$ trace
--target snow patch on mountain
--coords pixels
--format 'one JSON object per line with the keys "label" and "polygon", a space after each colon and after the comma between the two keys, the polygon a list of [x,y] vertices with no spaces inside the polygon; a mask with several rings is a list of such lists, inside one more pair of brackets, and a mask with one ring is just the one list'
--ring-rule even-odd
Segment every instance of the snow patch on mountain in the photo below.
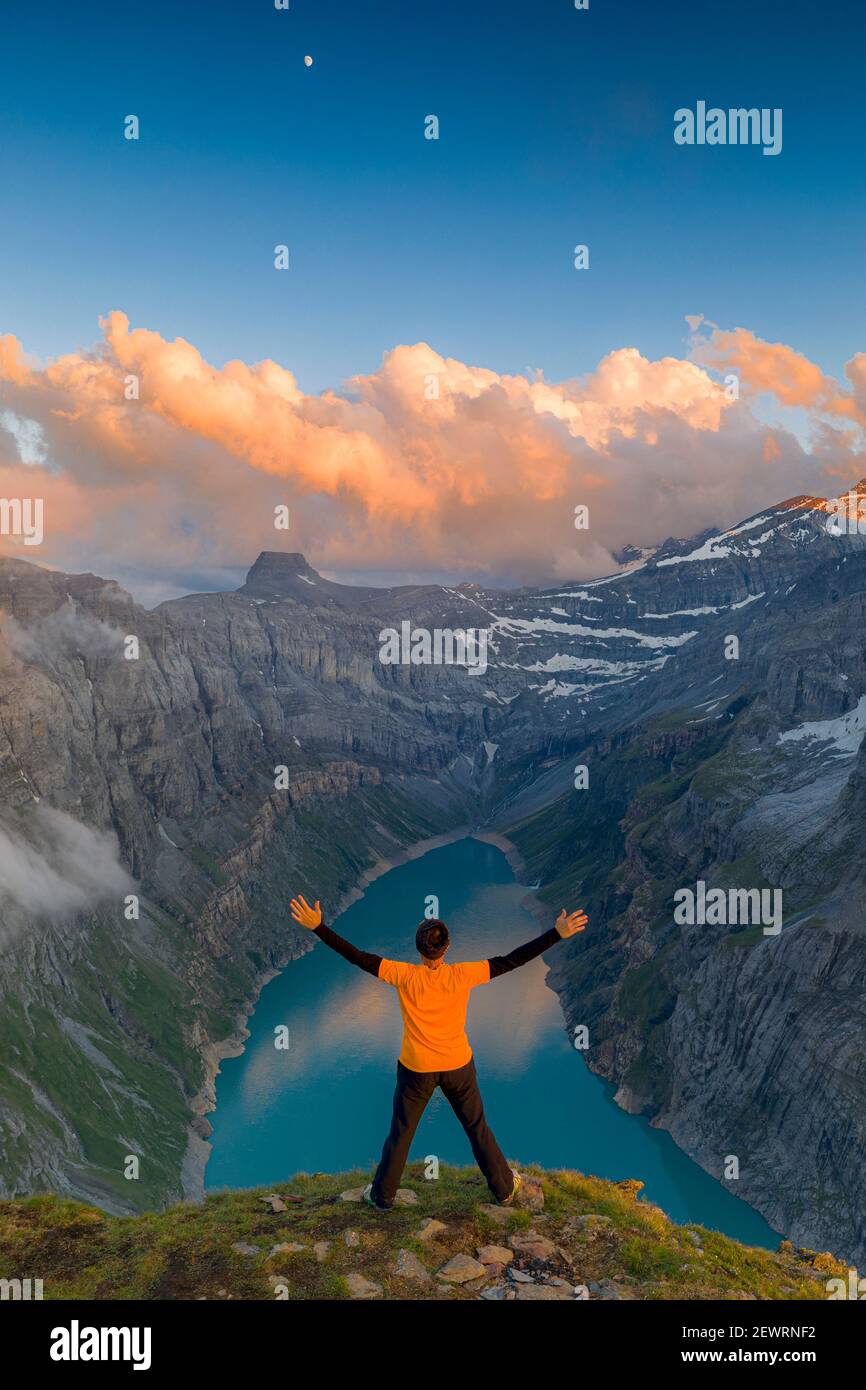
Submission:
{"label": "snow patch on mountain", "polygon": [[814,740],[821,743],[831,743],[835,752],[840,754],[853,755],[858,751],[866,730],[866,696],[861,696],[854,708],[842,715],[828,720],[808,722],[780,734],[778,741],[781,744],[806,740]]}
{"label": "snow patch on mountain", "polygon": [[697,608],[676,610],[668,613],[661,613],[647,612],[639,616],[643,619],[664,620],[675,617],[688,617],[719,614],[718,613],[743,608],[765,596],[765,592],[753,595],[748,595],[745,599],[731,604],[715,606],[706,606]]}
{"label": "snow patch on mountain", "polygon": [[[735,548],[729,543],[735,538],[759,526],[773,521],[777,513],[772,513],[753,518],[719,535],[712,536],[696,549],[684,555],[666,557],[656,562],[658,567],[668,566],[681,563],[719,559],[729,556]],[[758,538],[748,542],[754,559],[760,552],[754,548],[767,540],[777,528],[772,527]]]}
{"label": "snow patch on mountain", "polygon": [[590,637],[594,639],[631,640],[639,645],[652,648],[679,647],[699,634],[695,631],[667,636],[639,633],[629,628],[611,628],[597,629],[574,623],[559,623],[547,618],[526,619],[495,615],[491,627],[508,635],[524,635],[529,636],[556,635]]}
{"label": "snow patch on mountain", "polygon": [[558,652],[544,661],[519,668],[527,671],[550,673],[566,671],[581,671],[594,675],[621,675],[642,674],[649,670],[659,670],[669,658],[667,655],[637,662],[631,661],[609,661],[596,657],[577,657]]}

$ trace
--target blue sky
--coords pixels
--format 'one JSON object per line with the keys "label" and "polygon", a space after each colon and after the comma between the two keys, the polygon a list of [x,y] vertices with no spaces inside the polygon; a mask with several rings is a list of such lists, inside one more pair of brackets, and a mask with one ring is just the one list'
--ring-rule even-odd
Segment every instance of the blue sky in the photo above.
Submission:
{"label": "blue sky", "polygon": [[[121,307],[135,325],[190,339],[210,360],[274,358],[294,370],[303,389],[314,392],[377,365],[384,350],[426,339],[441,353],[510,373],[540,367],[555,381],[586,372],[610,349],[631,344],[647,355],[682,354],[686,312],[789,343],[833,373],[863,344],[862,9],[856,5],[734,0],[726,5],[596,0],[582,13],[568,0],[420,5],[293,0],[287,13],[267,1],[72,5],[51,0],[6,16],[0,104],[0,178],[6,194],[0,228],[0,326],[42,358],[95,342],[98,314]],[[712,104],[783,107],[785,147],[776,159],[755,148],[680,148],[673,143],[673,111],[703,98]],[[292,269],[278,277],[271,266],[276,242],[290,245]],[[574,272],[571,249],[579,241],[590,245],[591,271]],[[423,140],[423,118],[434,112],[442,122],[439,142]],[[141,141],[123,140],[123,117],[140,116]]]}
{"label": "blue sky", "polygon": [[[0,481],[7,496],[43,495],[47,525],[39,560],[70,571],[94,566],[151,599],[242,574],[262,548],[301,550],[323,572],[387,583],[422,579],[541,583],[610,574],[618,549],[728,525],[798,492],[831,495],[866,471],[866,355],[843,380],[843,365],[863,350],[863,11],[850,3],[591,0],[588,12],[568,0],[401,3],[293,0],[287,12],[267,0],[142,0],[138,4],[45,2],[5,16],[0,107],[0,328],[34,358],[25,369],[13,340],[0,338]],[[675,112],[696,106],[782,109],[782,150],[674,143]],[[694,365],[685,314],[741,334],[718,333]],[[576,538],[573,506],[593,496],[592,531]],[[718,380],[733,368],[743,400],[724,399]],[[274,506],[290,509],[292,533],[275,531]],[[274,270],[276,245],[289,245],[291,270]],[[589,246],[590,270],[574,270],[575,245]],[[285,373],[223,364],[276,361]],[[128,115],[140,119],[140,140],[123,138]],[[141,399],[123,395],[128,372],[141,383]],[[440,139],[423,138],[427,116],[439,117]],[[115,309],[103,347],[98,319]]]}

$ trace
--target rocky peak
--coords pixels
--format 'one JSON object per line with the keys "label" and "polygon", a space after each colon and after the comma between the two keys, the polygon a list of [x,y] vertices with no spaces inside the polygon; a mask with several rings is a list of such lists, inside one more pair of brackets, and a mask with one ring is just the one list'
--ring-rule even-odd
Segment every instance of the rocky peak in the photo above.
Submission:
{"label": "rocky peak", "polygon": [[308,563],[304,555],[298,552],[262,551],[248,572],[245,583],[240,592],[261,597],[298,597],[303,588],[309,588],[322,584],[322,578]]}

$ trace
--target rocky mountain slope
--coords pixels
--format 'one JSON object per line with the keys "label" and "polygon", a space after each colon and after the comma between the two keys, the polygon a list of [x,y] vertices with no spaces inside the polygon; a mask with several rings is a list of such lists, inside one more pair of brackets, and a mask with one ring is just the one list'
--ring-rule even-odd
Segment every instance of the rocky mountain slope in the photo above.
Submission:
{"label": "rocky mountain slope", "polygon": [[[557,961],[550,981],[560,993],[568,1022],[590,1027],[589,1066],[618,1084],[620,1104],[650,1117],[721,1181],[732,1156],[739,1162],[731,1186],[795,1239],[821,1241],[857,1260],[866,1249],[865,1184],[854,1157],[866,1138],[864,1035],[864,866],[858,831],[864,808],[864,558],[860,536],[827,537],[821,510],[779,509],[759,522],[764,543],[744,546],[735,536],[711,541],[675,564],[688,575],[689,608],[723,612],[691,612],[678,620],[701,625],[665,681],[648,691],[642,712],[631,699],[612,730],[592,734],[575,759],[590,768],[590,790],[565,792],[541,810],[531,808],[507,827],[551,905],[578,894],[598,926]],[[710,887],[779,889],[784,907],[781,933],[767,935],[760,924],[676,924],[672,895],[701,879]],[[727,634],[739,634],[740,659],[726,661],[723,652]],[[627,589],[646,608],[637,574]],[[658,557],[644,583],[658,584]]]}
{"label": "rocky mountain slope", "polygon": [[829,1279],[840,1279],[847,1290],[848,1270],[830,1255],[784,1245],[777,1253],[746,1247],[716,1232],[672,1223],[662,1210],[638,1198],[640,1181],[613,1184],[572,1172],[531,1170],[531,1209],[512,1210],[491,1205],[477,1170],[449,1169],[433,1184],[413,1164],[396,1207],[384,1217],[359,1201],[363,1173],[298,1177],[276,1193],[264,1189],[211,1195],[204,1203],[131,1218],[116,1218],[74,1201],[47,1197],[0,1202],[0,1278],[20,1279],[22,1270],[48,1270],[42,1289],[44,1299],[296,1300],[323,1299],[398,1300],[567,1301],[701,1299],[827,1299]]}
{"label": "rocky mountain slope", "polygon": [[[299,555],[263,554],[237,593],[190,596],[145,612],[113,582],[0,561],[0,992],[0,1180],[9,1194],[48,1188],[93,1199],[111,1212],[134,1211],[200,1191],[214,1068],[267,976],[308,946],[286,921],[285,900],[298,885],[317,884],[331,917],[375,860],[455,826],[494,825],[513,839],[551,908],[572,897],[589,905],[594,930],[562,952],[553,977],[569,1026],[589,1026],[588,1065],[618,1083],[621,1104],[649,1115],[718,1177],[731,1154],[739,1160],[738,1192],[796,1239],[858,1259],[866,1249],[863,1178],[855,1159],[864,1138],[862,859],[855,838],[864,793],[866,537],[831,533],[823,500],[798,497],[722,533],[668,543],[615,576],[543,590],[487,591],[471,585],[361,589],[324,581]],[[784,892],[783,931],[674,923],[673,894],[697,881]],[[477,628],[488,634],[486,670],[381,662],[383,631]]]}

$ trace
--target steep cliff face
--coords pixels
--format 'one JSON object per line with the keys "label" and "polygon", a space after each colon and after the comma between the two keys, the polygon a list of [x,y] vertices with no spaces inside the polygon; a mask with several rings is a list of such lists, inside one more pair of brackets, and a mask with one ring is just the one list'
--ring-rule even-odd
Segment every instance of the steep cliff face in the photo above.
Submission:
{"label": "steep cliff face", "polygon": [[[560,992],[569,1025],[590,1027],[589,1066],[618,1083],[620,1104],[649,1116],[717,1178],[739,1169],[729,1185],[796,1240],[822,1242],[856,1261],[866,1252],[866,1181],[854,1157],[866,1137],[866,1069],[861,1058],[864,1024],[864,865],[858,830],[864,807],[864,560],[861,546],[829,548],[819,530],[810,567],[795,581],[789,569],[776,583],[763,556],[763,598],[694,641],[658,707],[583,748],[579,760],[590,768],[590,791],[573,791],[509,829],[552,904],[567,892],[587,895],[597,930],[560,957],[550,980]],[[677,922],[674,894],[701,881],[711,888],[777,890],[783,917],[778,935],[739,920]],[[724,638],[739,632],[740,658],[724,662]],[[710,577],[721,589],[731,584],[723,564]]]}
{"label": "steep cliff face", "polygon": [[[795,1237],[855,1255],[864,1245],[862,1180],[851,1159],[863,1137],[861,858],[855,832],[864,797],[866,537],[829,534],[821,500],[796,498],[721,534],[670,542],[622,573],[589,584],[505,593],[470,587],[348,588],[323,579],[298,555],[263,554],[238,593],[190,596],[145,612],[111,581],[0,563],[0,869],[3,879],[0,973],[0,1179],[10,1194],[52,1186],[124,1211],[171,1199],[199,1184],[213,1067],[263,980],[308,945],[286,921],[286,898],[298,887],[315,886],[330,914],[373,861],[454,826],[485,823],[509,830],[552,907],[578,895],[591,909],[594,930],[563,953],[553,978],[569,1023],[590,1026],[589,1065],[619,1083],[621,1103],[649,1114],[715,1174],[736,1154],[741,1193]],[[785,924],[780,935],[673,921],[673,893],[697,880],[783,890]],[[480,629],[488,636],[484,669],[381,660],[385,632]],[[123,1177],[128,1154],[140,1157],[139,1181]],[[575,767],[587,768],[589,786],[575,787]]]}

